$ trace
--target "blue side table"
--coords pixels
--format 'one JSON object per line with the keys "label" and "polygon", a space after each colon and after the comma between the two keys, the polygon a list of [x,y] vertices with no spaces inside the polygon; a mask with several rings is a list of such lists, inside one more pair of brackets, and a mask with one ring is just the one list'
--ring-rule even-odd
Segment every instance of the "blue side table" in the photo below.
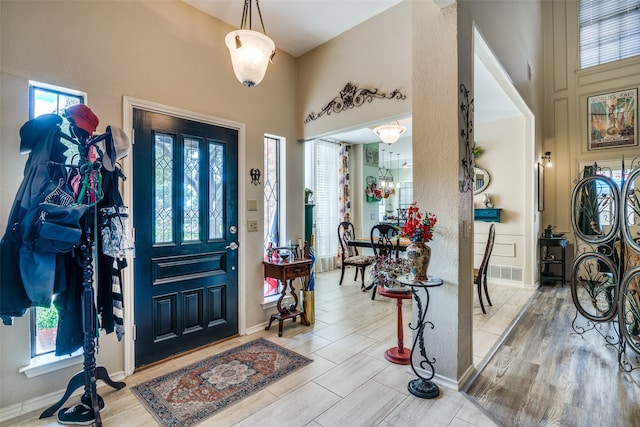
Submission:
{"label": "blue side table", "polygon": [[[410,381],[408,385],[408,390],[414,395],[418,397],[430,399],[438,397],[440,392],[438,386],[431,381],[435,374],[434,364],[436,360],[427,356],[424,340],[424,330],[427,325],[434,330],[434,324],[430,321],[426,321],[426,316],[430,302],[429,289],[441,286],[444,282],[439,278],[429,275],[427,280],[414,282],[408,275],[398,277],[399,282],[410,287],[418,307],[418,324],[414,327],[409,325],[412,330],[417,331],[411,350],[411,356],[410,360],[412,369],[418,378]],[[424,378],[416,369],[414,364],[413,355],[416,350],[418,350],[423,359],[419,364],[420,369],[426,370],[427,364],[432,374]],[[422,301],[418,293],[419,289],[423,289],[427,292],[423,311]]]}

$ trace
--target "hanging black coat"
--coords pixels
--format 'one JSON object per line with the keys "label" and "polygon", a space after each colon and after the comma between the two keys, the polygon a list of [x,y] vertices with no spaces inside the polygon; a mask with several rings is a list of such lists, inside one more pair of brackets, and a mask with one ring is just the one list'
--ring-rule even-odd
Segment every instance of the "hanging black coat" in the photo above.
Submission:
{"label": "hanging black coat", "polygon": [[[64,154],[66,147],[60,141],[60,126],[62,119],[56,114],[45,114],[26,122],[20,130],[21,143],[20,148],[21,153],[30,153],[25,167],[24,176],[11,209],[5,234],[0,242],[0,316],[5,324],[12,325],[13,317],[24,315],[29,307],[37,304],[47,305],[46,297],[42,297],[40,286],[53,289],[53,282],[58,290],[65,288],[64,277],[53,272],[61,273],[56,267],[56,254],[26,254],[29,258],[21,270],[20,266],[21,248],[25,253],[20,235],[20,225],[27,214],[37,208],[44,198],[51,182],[55,182],[63,176],[63,170],[57,167],[52,168],[47,165],[49,161],[64,163]],[[32,288],[28,294],[25,289],[25,279]],[[38,295],[38,301],[32,301],[27,294]],[[52,295],[47,298],[50,305]],[[23,268],[26,264],[30,268]]]}

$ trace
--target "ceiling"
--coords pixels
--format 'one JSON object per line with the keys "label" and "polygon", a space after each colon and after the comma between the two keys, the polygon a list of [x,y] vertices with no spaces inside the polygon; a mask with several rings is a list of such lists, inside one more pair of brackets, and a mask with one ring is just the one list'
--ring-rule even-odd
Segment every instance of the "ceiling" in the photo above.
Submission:
{"label": "ceiling", "polygon": [[[300,56],[346,31],[397,4],[403,0],[261,0],[259,4],[267,35],[274,40],[277,49],[284,51],[295,57]],[[243,0],[182,0],[194,7],[235,27],[239,28],[241,23],[243,4]],[[254,1],[253,12],[254,16],[252,28],[258,31],[262,30]]]}
{"label": "ceiling", "polygon": [[[278,49],[286,52],[295,57],[302,55],[376,15],[394,6],[404,0],[261,0],[260,7],[267,34],[273,39]],[[493,121],[521,114],[514,104],[476,55],[474,71],[474,123],[480,123]],[[240,27],[244,0],[182,0],[194,7],[235,27]],[[351,143],[366,143],[379,142],[379,139],[372,130],[373,126],[360,129],[354,129],[330,135],[328,138]],[[411,159],[412,121],[410,117],[398,121],[408,129],[400,140],[389,147],[381,143],[381,147],[394,152],[394,156],[401,152],[401,159]],[[254,3],[254,17],[252,29],[261,30],[259,20]]]}

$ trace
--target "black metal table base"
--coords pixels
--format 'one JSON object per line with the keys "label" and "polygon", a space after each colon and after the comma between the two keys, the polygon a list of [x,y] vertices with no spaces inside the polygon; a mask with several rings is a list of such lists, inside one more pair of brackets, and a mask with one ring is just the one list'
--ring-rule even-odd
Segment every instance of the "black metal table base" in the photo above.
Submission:
{"label": "black metal table base", "polygon": [[[418,311],[417,315],[418,321],[417,325],[408,325],[412,330],[416,331],[411,350],[411,355],[410,364],[413,371],[418,378],[411,380],[408,385],[409,392],[416,396],[421,398],[432,399],[438,397],[440,393],[439,387],[431,380],[435,375],[434,364],[436,360],[432,357],[428,357],[425,346],[424,333],[426,326],[433,330],[434,324],[430,321],[426,320],[426,316],[429,306],[430,300],[429,289],[443,285],[443,280],[429,275],[428,280],[420,281],[415,281],[407,276],[400,276],[399,281],[404,284],[410,286],[413,297],[417,305]],[[419,362],[417,368],[413,356],[419,352],[422,360]],[[418,289],[424,289],[425,293],[425,299],[423,302],[418,293]],[[430,375],[422,375],[424,371],[430,372]]]}
{"label": "black metal table base", "polygon": [[431,381],[420,378],[416,378],[418,379],[411,380],[408,385],[408,390],[414,395],[421,398],[432,399],[438,397],[440,393],[439,387]]}

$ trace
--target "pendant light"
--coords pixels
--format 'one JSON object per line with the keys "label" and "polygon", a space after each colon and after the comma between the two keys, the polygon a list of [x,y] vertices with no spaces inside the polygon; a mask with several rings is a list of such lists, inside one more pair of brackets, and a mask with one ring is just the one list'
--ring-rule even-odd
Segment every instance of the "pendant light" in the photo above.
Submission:
{"label": "pendant light", "polygon": [[252,87],[260,83],[263,79],[266,73],[267,67],[275,55],[275,43],[266,34],[258,0],[255,1],[262,28],[262,33],[252,30],[252,4],[253,0],[245,0],[244,5],[240,29],[228,33],[225,38],[225,43],[230,52],[234,72],[238,80],[244,85],[248,87]]}

